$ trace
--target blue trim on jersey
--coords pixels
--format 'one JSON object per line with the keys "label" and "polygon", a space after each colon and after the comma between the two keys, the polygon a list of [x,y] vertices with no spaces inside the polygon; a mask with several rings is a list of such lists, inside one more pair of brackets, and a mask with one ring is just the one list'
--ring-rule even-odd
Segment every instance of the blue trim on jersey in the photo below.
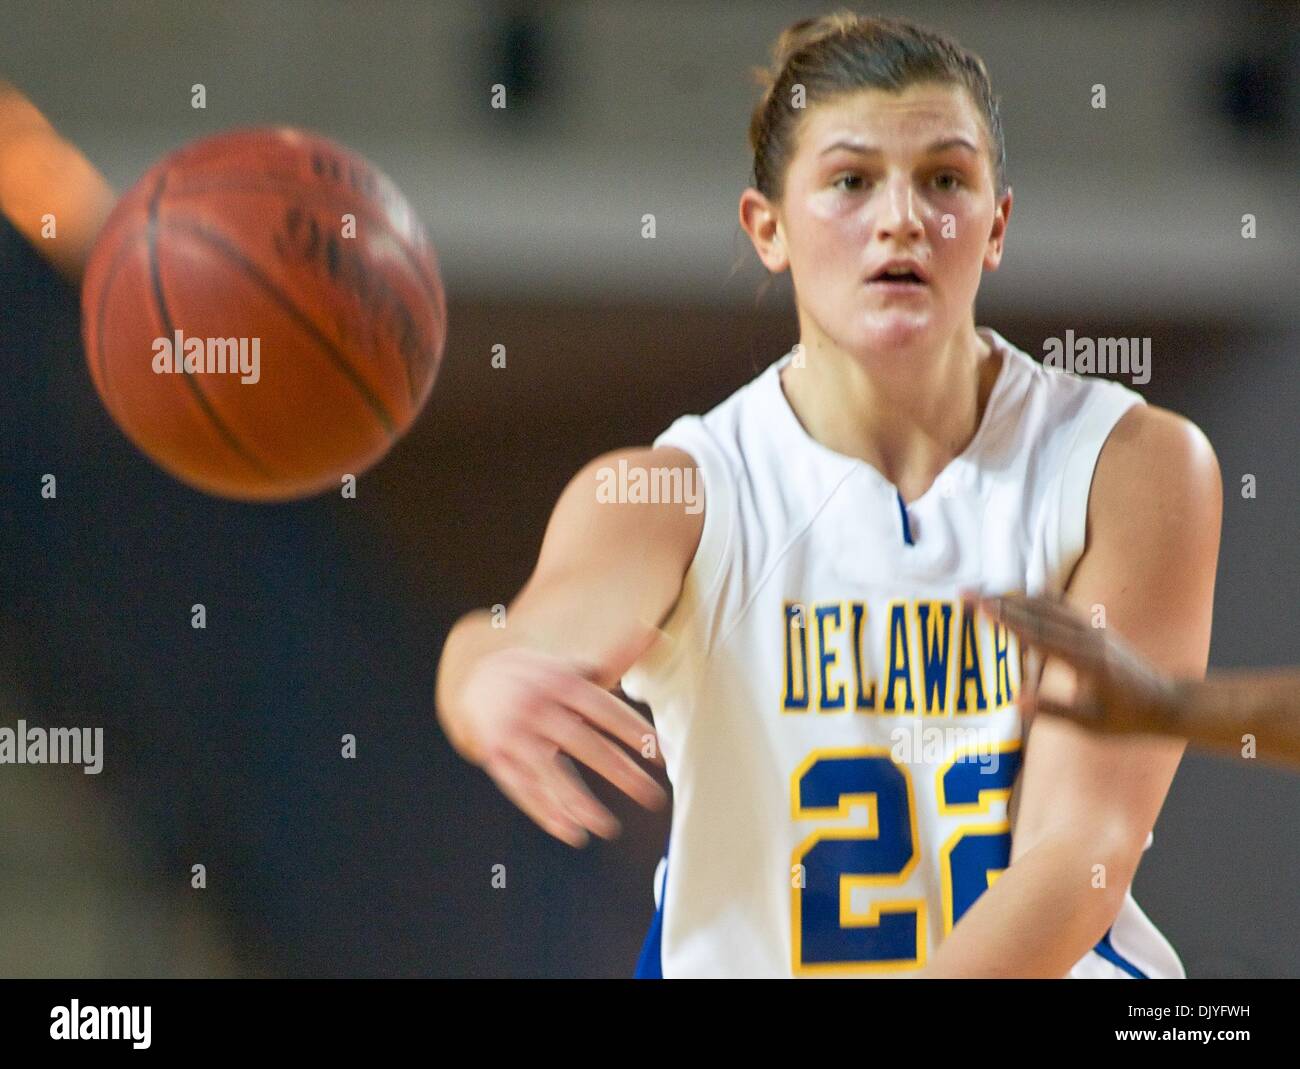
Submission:
{"label": "blue trim on jersey", "polygon": [[658,906],[653,916],[638,959],[633,977],[635,979],[663,979],[661,945],[662,938],[663,910],[666,899],[668,868],[668,845],[666,842],[664,854],[665,863],[663,877],[663,887]]}
{"label": "blue trim on jersey", "polygon": [[914,545],[915,543],[912,535],[910,523],[904,501],[901,495],[901,491],[896,491],[897,499],[899,507],[902,525],[904,541],[908,545]]}
{"label": "blue trim on jersey", "polygon": [[1094,949],[1097,954],[1126,972],[1132,977],[1138,979],[1149,979],[1145,974],[1116,951],[1111,942],[1111,929],[1108,929]]}
{"label": "blue trim on jersey", "polygon": [[[664,905],[666,901],[668,870],[668,843],[665,844],[663,886],[659,904],[653,916],[633,974],[633,979],[662,979],[662,932]],[[1093,949],[1097,954],[1126,972],[1131,977],[1137,979],[1148,979],[1147,975],[1115,949],[1111,941],[1111,930],[1109,928]]]}

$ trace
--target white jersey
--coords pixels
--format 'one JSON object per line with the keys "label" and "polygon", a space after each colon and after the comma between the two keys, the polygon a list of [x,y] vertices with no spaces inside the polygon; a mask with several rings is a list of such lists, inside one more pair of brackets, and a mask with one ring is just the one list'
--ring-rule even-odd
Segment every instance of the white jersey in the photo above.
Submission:
{"label": "white jersey", "polygon": [[[650,705],[675,798],[668,847],[655,876],[656,913],[636,975],[674,977],[902,976],[923,966],[960,917],[1009,863],[1008,799],[1021,759],[1019,652],[1014,637],[984,616],[963,614],[960,590],[1060,592],[1084,548],[1088,495],[1096,460],[1112,427],[1142,397],[1121,385],[1045,368],[986,327],[978,332],[1002,354],[1001,368],[974,440],[919,499],[905,506],[895,487],[870,465],[822,446],[803,429],[777,378],[788,353],[706,415],[679,418],[656,441],[692,455],[706,488],[702,536],[662,642],[622,679],[626,693]],[[1072,968],[1071,977],[1183,977],[1185,970],[1171,947],[1128,894],[1107,936]]]}

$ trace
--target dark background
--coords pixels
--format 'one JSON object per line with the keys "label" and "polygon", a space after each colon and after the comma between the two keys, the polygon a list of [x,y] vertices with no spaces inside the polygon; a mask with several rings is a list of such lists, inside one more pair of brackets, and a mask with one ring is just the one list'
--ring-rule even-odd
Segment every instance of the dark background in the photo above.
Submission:
{"label": "dark background", "polygon": [[[547,837],[448,747],[431,713],[435,666],[448,626],[467,609],[509,601],[529,572],[556,495],[585,460],[608,448],[649,441],[679,413],[708,410],[798,340],[786,282],[755,301],[760,271],[735,227],[735,201],[745,184],[746,72],[785,23],[821,8],[787,4],[611,5],[192,4],[8,5],[0,68],[123,189],[157,153],[202,133],[253,120],[303,123],[354,145],[392,173],[420,209],[442,257],[450,295],[447,357],[427,411],[386,460],[359,481],[358,497],[263,507],[221,502],[178,485],[134,451],[99,405],[80,352],[77,294],[0,222],[0,725],[104,726],[107,754],[98,778],[68,768],[0,766],[0,975],[628,976],[653,908],[649,883],[668,824],[596,788],[626,820],[623,839],[576,852]],[[985,57],[1004,100],[1016,197],[1006,270],[988,280],[976,316],[1031,354],[1051,335],[1150,336],[1155,369],[1142,394],[1197,421],[1216,447],[1226,483],[1212,666],[1300,663],[1299,434],[1294,255],[1295,27],[1278,5],[1136,4],[1121,18],[1107,5],[973,5],[955,21],[934,4],[895,9],[950,30]],[[1134,890],[1195,977],[1297,974],[1300,778],[1256,762],[1189,755],[1178,773]],[[487,114],[479,89],[505,78],[525,103],[507,116]],[[1097,81],[1112,86],[1104,117],[1064,104]],[[206,81],[216,102],[197,116],[187,106],[190,82]],[[656,211],[662,240],[648,246],[638,235],[642,212]],[[641,71],[664,71],[678,97],[650,92]],[[1244,211],[1260,216],[1256,245],[1239,237]],[[340,736],[357,736],[358,759],[340,759]],[[194,863],[207,866],[207,890],[189,888]],[[58,476],[57,499],[39,496],[44,473]],[[195,602],[207,606],[207,630],[189,626]],[[507,345],[508,368],[490,367],[495,343]],[[1240,495],[1245,473],[1257,477],[1257,498]],[[506,865],[506,889],[490,886],[495,864]]]}

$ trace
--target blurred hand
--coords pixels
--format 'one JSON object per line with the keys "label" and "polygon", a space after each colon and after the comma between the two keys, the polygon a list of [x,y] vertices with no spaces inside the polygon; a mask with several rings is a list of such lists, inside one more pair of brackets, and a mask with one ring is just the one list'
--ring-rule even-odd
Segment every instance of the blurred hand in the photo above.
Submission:
{"label": "blurred hand", "polygon": [[[36,250],[71,281],[79,282],[98,234],[117,199],[107,181],[76,147],[59,135],[41,112],[14,86],[0,78],[0,211]],[[47,216],[55,228],[50,234],[46,231]]]}
{"label": "blurred hand", "polygon": [[662,764],[653,725],[595,681],[616,680],[643,654],[658,633],[651,628],[624,641],[595,664],[583,664],[519,646],[486,653],[473,665],[444,719],[450,738],[459,753],[482,767],[510,799],[548,833],[576,847],[586,845],[589,831],[610,840],[621,831],[619,821],[590,792],[572,762],[575,757],[646,808],[657,809],[667,802],[665,790],[611,739],[615,739],[658,764]]}
{"label": "blurred hand", "polygon": [[1023,646],[1035,648],[1043,655],[1058,658],[1076,671],[1075,697],[1066,703],[1043,697],[1032,681],[1027,679],[1021,695],[1021,710],[1026,719],[1038,712],[1060,716],[1089,727],[1112,732],[1179,734],[1180,688],[1118,637],[1092,625],[1089,619],[1063,601],[1042,597],[1009,595],[966,599],[1015,633]]}

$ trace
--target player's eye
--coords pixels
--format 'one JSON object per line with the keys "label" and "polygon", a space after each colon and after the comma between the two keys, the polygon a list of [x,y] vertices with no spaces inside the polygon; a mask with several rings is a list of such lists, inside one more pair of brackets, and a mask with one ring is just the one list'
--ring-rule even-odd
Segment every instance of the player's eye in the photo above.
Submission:
{"label": "player's eye", "polygon": [[[864,183],[863,176],[853,173],[849,173],[839,177],[832,183],[834,188],[841,189],[846,192],[853,192],[864,188]],[[841,184],[847,182],[857,183],[849,188]]]}
{"label": "player's eye", "polygon": [[961,188],[963,184],[961,176],[955,172],[949,171],[944,171],[936,175],[934,179],[935,186],[942,192],[953,192]]}

